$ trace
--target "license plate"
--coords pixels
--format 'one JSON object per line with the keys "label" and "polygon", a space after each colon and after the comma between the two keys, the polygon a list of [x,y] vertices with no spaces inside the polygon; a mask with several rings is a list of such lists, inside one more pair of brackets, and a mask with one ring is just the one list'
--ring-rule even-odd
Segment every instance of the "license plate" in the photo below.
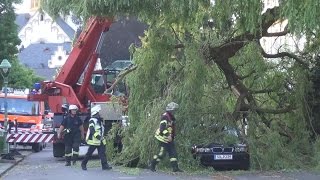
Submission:
{"label": "license plate", "polygon": [[214,155],[214,160],[232,160],[233,156],[231,155]]}

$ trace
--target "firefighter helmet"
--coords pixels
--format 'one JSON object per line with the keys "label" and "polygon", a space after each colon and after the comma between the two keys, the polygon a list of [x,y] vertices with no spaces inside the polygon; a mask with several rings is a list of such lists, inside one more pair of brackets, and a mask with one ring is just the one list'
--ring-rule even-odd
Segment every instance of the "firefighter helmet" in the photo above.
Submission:
{"label": "firefighter helmet", "polygon": [[166,111],[174,111],[178,109],[179,107],[179,105],[178,104],[174,102],[170,102],[166,107]]}
{"label": "firefighter helmet", "polygon": [[68,105],[69,104],[62,104],[61,108],[62,112],[67,112],[69,108]]}
{"label": "firefighter helmet", "polygon": [[72,105],[69,106],[69,110],[78,110],[78,107],[77,106],[72,104]]}
{"label": "firefighter helmet", "polygon": [[101,108],[101,106],[99,105],[94,105],[91,109],[91,116],[95,115],[100,112]]}

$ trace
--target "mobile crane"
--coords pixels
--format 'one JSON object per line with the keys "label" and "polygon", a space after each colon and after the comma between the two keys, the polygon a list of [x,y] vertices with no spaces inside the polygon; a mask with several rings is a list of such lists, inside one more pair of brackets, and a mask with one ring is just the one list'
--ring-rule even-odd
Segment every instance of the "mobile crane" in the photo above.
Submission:
{"label": "mobile crane", "polygon": [[30,101],[42,101],[47,102],[50,109],[54,114],[53,121],[53,133],[55,133],[53,140],[53,153],[54,157],[62,157],[64,154],[64,145],[62,140],[57,138],[56,133],[63,119],[63,113],[60,107],[65,103],[78,105],[79,109],[80,116],[84,122],[85,130],[86,128],[86,120],[90,115],[89,107],[95,104],[100,104],[102,107],[101,114],[104,120],[120,121],[122,117],[121,105],[111,101],[111,94],[105,93],[105,90],[109,88],[111,82],[110,77],[115,78],[118,72],[105,70],[95,71],[94,70],[105,34],[109,29],[113,20],[111,19],[99,17],[93,17],[87,20],[86,29],[83,30],[76,42],[69,56],[54,81],[42,81],[40,90],[39,88],[37,93],[29,94],[28,99]]}

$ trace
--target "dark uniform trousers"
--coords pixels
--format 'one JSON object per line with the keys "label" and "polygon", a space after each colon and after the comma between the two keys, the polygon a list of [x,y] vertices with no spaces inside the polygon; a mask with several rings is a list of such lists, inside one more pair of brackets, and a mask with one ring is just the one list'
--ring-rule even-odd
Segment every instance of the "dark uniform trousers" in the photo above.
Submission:
{"label": "dark uniform trousers", "polygon": [[106,151],[106,147],[102,142],[100,146],[90,145],[89,146],[88,150],[85,156],[83,162],[82,160],[82,165],[86,166],[86,165],[88,162],[90,158],[95,150],[96,149],[98,150],[98,154],[101,161],[102,169],[105,169],[109,167],[108,163],[107,162],[106,153],[105,155]]}
{"label": "dark uniform trousers", "polygon": [[154,170],[154,166],[158,163],[165,157],[166,153],[168,153],[173,170],[178,170],[177,157],[177,155],[174,142],[173,141],[168,143],[166,143],[159,141],[159,145],[160,149],[158,155],[155,155],[153,158],[152,167]]}
{"label": "dark uniform trousers", "polygon": [[65,153],[66,161],[68,162],[72,161],[71,160],[72,157],[74,164],[78,158],[79,154],[79,149],[81,142],[81,133],[79,132],[74,133],[70,132],[71,133],[66,134],[64,138],[65,146]]}

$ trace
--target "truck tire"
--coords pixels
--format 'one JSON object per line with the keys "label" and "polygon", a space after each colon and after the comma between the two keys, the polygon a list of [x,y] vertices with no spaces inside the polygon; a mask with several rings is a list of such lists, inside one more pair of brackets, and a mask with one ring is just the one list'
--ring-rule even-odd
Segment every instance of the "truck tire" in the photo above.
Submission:
{"label": "truck tire", "polygon": [[63,143],[54,143],[53,146],[53,156],[56,157],[63,157],[65,153],[65,147]]}
{"label": "truck tire", "polygon": [[41,149],[41,144],[39,143],[34,143],[32,146],[32,150],[35,152],[40,152],[42,148]]}

